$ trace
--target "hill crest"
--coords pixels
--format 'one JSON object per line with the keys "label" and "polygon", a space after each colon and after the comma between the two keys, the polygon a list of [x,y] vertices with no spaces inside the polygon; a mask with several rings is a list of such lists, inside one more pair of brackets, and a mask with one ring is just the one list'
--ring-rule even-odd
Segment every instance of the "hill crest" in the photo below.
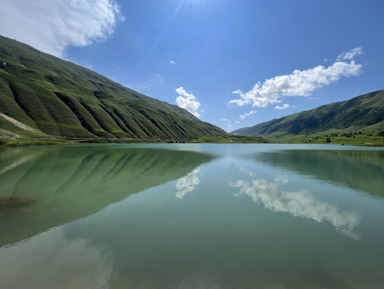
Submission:
{"label": "hill crest", "polygon": [[355,97],[349,100],[324,105],[314,109],[300,112],[277,119],[261,123],[251,127],[243,128],[231,132],[232,134],[241,135],[254,135],[280,137],[291,135],[302,135],[311,134],[333,130],[366,129],[384,129],[384,90],[377,91]]}
{"label": "hill crest", "polygon": [[202,121],[180,107],[138,93],[86,68],[39,51],[25,44],[0,36],[0,137],[61,137],[69,139],[110,139],[133,140],[138,139],[161,140],[189,140],[198,138],[202,136],[220,136],[226,134],[222,129]]}

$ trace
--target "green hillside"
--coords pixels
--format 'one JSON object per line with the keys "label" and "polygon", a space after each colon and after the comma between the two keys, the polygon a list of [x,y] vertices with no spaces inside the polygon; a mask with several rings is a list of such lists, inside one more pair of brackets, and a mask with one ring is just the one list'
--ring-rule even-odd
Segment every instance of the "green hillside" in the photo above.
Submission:
{"label": "green hillside", "polygon": [[[296,136],[310,136],[314,139],[319,138],[324,138],[330,142],[332,137],[357,138],[355,137],[365,138],[367,142],[375,137],[380,141],[384,135],[384,90],[380,90],[353,98],[349,100],[322,106],[309,111],[305,111],[269,121],[250,127],[239,129],[232,132],[233,134],[250,136],[255,135],[277,139],[290,139],[294,140]],[[306,138],[307,141],[311,138]]]}
{"label": "green hillside", "polygon": [[226,134],[222,129],[200,120],[182,108],[140,94],[88,69],[41,52],[31,47],[13,40],[0,36],[0,138],[18,138],[22,137],[41,138],[54,137],[78,140],[106,139],[111,140],[136,140],[140,139],[159,140],[190,140],[205,136],[221,136]]}

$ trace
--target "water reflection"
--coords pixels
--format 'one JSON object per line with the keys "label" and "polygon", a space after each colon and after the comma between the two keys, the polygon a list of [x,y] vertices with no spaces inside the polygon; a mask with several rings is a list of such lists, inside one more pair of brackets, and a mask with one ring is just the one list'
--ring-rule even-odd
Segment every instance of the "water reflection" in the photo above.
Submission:
{"label": "water reflection", "polygon": [[[359,192],[296,174],[265,162],[244,158],[244,146],[201,146],[203,151],[216,151],[218,156],[213,162],[211,156],[201,153],[188,151],[188,144],[182,152],[178,146],[164,145],[162,150],[139,145],[129,147],[106,145],[99,149],[89,146],[84,149],[48,148],[32,150],[28,161],[16,162],[25,155],[18,153],[0,155],[0,163],[6,166],[15,162],[0,178],[4,185],[0,189],[0,193],[11,192],[14,196],[26,194],[37,197],[36,202],[30,205],[0,210],[0,239],[23,240],[0,248],[0,284],[5,288],[87,288],[191,289],[202,288],[284,288],[307,289],[334,288],[383,288],[384,277],[381,271],[384,266],[384,250],[382,244],[384,233],[382,222],[384,218],[383,199],[367,198]],[[52,228],[61,222],[66,224]],[[113,202],[117,203],[100,210]],[[30,229],[28,234],[21,233]]]}
{"label": "water reflection", "polygon": [[199,171],[199,167],[190,173],[186,176],[182,178],[179,179],[176,183],[176,189],[178,190],[175,195],[177,198],[181,199],[187,194],[195,190],[196,186],[200,184],[200,181],[198,175]]}
{"label": "water reflection", "polygon": [[202,164],[213,159],[212,156],[196,152],[174,151],[162,149],[132,148],[128,146],[107,146],[71,146],[15,149],[7,148],[0,155],[1,172],[0,177],[0,198],[6,199],[10,197],[14,199],[34,199],[28,206],[2,206],[0,210],[0,246],[22,240],[55,226],[85,217],[96,212],[110,204],[121,200],[130,195],[161,184],[187,175],[186,179],[187,183],[180,181],[181,195],[191,191],[191,187],[187,184],[190,179],[195,182],[196,168]]}
{"label": "water reflection", "polygon": [[359,150],[348,151],[342,150],[285,150],[281,151],[258,154],[255,159],[274,166],[280,167],[302,174],[313,176],[318,179],[341,185],[357,190],[363,191],[379,197],[384,197],[384,150],[379,150],[375,151]]}
{"label": "water reflection", "polygon": [[0,175],[5,173],[16,168],[17,167],[27,162],[32,160],[34,157],[33,155],[30,155],[26,156],[19,158],[12,162],[6,165],[0,169]]}
{"label": "water reflection", "polygon": [[229,185],[240,190],[234,196],[239,197],[243,195],[250,197],[255,202],[261,204],[268,209],[278,212],[286,212],[296,217],[302,217],[310,219],[317,222],[328,222],[332,224],[336,230],[351,238],[358,240],[360,235],[354,231],[360,222],[360,216],[355,213],[342,210],[337,207],[325,202],[320,201],[315,199],[309,191],[293,192],[285,191],[280,187],[287,184],[288,180],[283,178],[276,178],[275,181],[270,182],[264,179],[252,179],[251,181],[239,180]]}
{"label": "water reflection", "polygon": [[[111,277],[113,270],[113,260],[104,246],[96,246],[87,240],[83,239],[67,239],[64,234],[61,228],[57,228],[33,237],[26,242],[19,243],[15,246],[0,248],[0,268],[0,278],[3,288],[16,288],[14,284],[18,284],[18,288],[40,289],[43,288],[57,288],[76,289],[81,288],[88,289],[109,288],[108,283]],[[21,276],[24,282],[20,282]]]}

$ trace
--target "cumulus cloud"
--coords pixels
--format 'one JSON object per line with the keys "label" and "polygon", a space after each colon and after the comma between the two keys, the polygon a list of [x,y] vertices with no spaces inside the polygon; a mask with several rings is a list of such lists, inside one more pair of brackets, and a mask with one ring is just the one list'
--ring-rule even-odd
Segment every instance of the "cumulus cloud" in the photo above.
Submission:
{"label": "cumulus cloud", "polygon": [[285,103],[286,104],[284,104],[280,106],[275,106],[275,109],[282,110],[286,109],[290,107],[290,105]]}
{"label": "cumulus cloud", "polygon": [[62,58],[65,49],[71,46],[81,47],[105,40],[112,35],[118,23],[123,20],[120,8],[115,0],[84,0],[80,1],[74,0],[41,0],[37,1],[23,0],[2,0],[0,12],[0,34],[28,44],[36,48],[45,52]]}
{"label": "cumulus cloud", "polygon": [[255,110],[251,110],[250,112],[240,115],[240,116],[239,118],[243,120],[249,116],[250,116],[257,113],[257,111]]}
{"label": "cumulus cloud", "polygon": [[201,104],[199,103],[194,95],[186,92],[183,87],[176,88],[176,92],[180,95],[176,98],[176,102],[178,106],[185,109],[195,116],[199,118],[200,116],[199,112],[198,111]]}
{"label": "cumulus cloud", "polygon": [[176,64],[175,61],[172,60],[169,62],[171,65],[175,65]]}
{"label": "cumulus cloud", "polygon": [[284,96],[303,96],[307,97],[311,95],[314,90],[337,82],[342,76],[347,77],[358,75],[361,71],[362,65],[356,63],[353,59],[356,55],[362,54],[362,48],[360,47],[343,53],[338,56],[336,62],[327,67],[320,65],[307,70],[294,70],[291,74],[278,76],[268,79],[262,84],[258,81],[251,90],[245,93],[240,90],[237,90],[232,93],[239,95],[238,99],[231,100],[230,102],[240,106],[251,105],[254,107],[266,107],[273,104],[281,103]]}

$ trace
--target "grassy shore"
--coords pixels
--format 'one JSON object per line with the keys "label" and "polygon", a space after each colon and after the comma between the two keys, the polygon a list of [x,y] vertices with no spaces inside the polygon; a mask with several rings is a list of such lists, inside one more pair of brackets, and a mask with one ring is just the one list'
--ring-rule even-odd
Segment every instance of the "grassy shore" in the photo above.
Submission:
{"label": "grassy shore", "polygon": [[369,146],[375,146],[384,147],[384,136],[372,135],[360,134],[356,134],[322,134],[300,135],[292,135],[279,138],[272,138],[268,139],[269,142],[274,143],[302,144],[338,144],[342,145],[344,144],[348,145]]}
{"label": "grassy shore", "polygon": [[262,138],[263,137],[251,136],[244,136],[230,135],[226,135],[228,136],[214,137],[201,137],[195,140],[189,141],[192,143],[267,143],[268,141]]}
{"label": "grassy shore", "polygon": [[230,135],[219,137],[202,137],[189,141],[150,139],[78,139],[56,138],[0,138],[0,145],[11,146],[45,145],[82,143],[273,143],[296,144],[332,144],[366,146],[373,146],[384,147],[384,136],[378,135],[362,134],[358,133],[344,134],[339,134],[335,133],[331,134],[322,134],[300,135],[292,135],[281,137],[275,137],[265,138],[254,136],[244,136]]}

